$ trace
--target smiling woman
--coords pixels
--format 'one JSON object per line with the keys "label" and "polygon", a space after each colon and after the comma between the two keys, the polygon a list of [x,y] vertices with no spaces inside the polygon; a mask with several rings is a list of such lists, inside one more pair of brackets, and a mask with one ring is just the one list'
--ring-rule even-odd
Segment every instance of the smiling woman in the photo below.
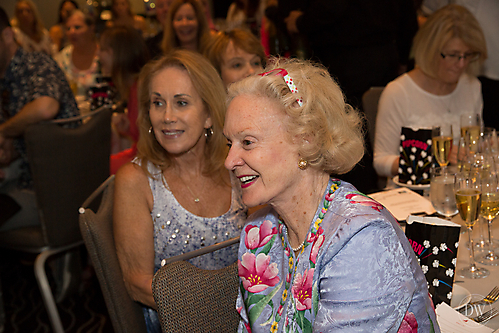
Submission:
{"label": "smiling woman", "polygon": [[[152,294],[151,284],[153,275],[161,266],[161,261],[171,256],[187,252],[237,236],[246,218],[247,208],[242,204],[240,189],[231,185],[236,179],[230,176],[223,164],[227,151],[226,141],[222,133],[225,110],[225,89],[216,71],[203,56],[197,53],[185,50],[176,50],[163,58],[148,64],[141,73],[140,80],[138,125],[140,134],[137,159],[121,168],[116,175],[114,218],[114,228],[117,251],[128,290],[133,299],[144,304],[144,313],[149,332],[161,332]],[[201,268],[214,269],[225,267],[235,262],[237,258],[237,247],[233,246],[192,260],[193,264]]]}
{"label": "smiling woman", "polygon": [[175,0],[170,6],[167,18],[165,23],[164,30],[165,31],[162,43],[163,54],[167,54],[176,48],[184,48],[193,51],[203,52],[210,39],[210,32],[202,4],[197,0]]}
{"label": "smiling woman", "polygon": [[269,206],[251,215],[242,233],[238,258],[240,290],[236,305],[241,317],[239,332],[351,332],[353,327],[357,332],[439,332],[426,281],[411,246],[393,216],[380,204],[359,192],[350,184],[329,175],[347,173],[362,157],[364,149],[359,115],[345,100],[343,93],[324,67],[296,59],[272,61],[268,72],[248,77],[229,86],[229,100],[224,132],[231,148],[224,164],[239,181],[243,202],[250,207],[265,204]]}

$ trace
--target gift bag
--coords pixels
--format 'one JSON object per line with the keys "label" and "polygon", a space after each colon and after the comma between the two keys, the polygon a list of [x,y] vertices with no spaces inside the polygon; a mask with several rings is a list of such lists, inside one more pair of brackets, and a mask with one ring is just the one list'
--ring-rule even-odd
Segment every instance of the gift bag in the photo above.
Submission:
{"label": "gift bag", "polygon": [[431,166],[432,158],[432,134],[430,129],[422,129],[414,131],[410,128],[403,127],[401,132],[400,155],[398,172],[399,182],[410,185],[422,185],[430,183],[430,175],[429,171]]}
{"label": "gift bag", "polygon": [[90,110],[93,111],[105,105],[111,105],[115,104],[117,96],[117,92],[116,88],[110,78],[106,77],[98,77],[96,81],[96,85],[89,88],[87,92],[88,98],[90,101]]}
{"label": "gift bag", "polygon": [[435,217],[426,217],[410,215],[407,219],[407,223],[405,233],[416,255],[428,283],[429,291],[435,306],[443,302],[450,305],[455,271],[457,260],[457,249],[459,245],[460,225],[446,220]]}

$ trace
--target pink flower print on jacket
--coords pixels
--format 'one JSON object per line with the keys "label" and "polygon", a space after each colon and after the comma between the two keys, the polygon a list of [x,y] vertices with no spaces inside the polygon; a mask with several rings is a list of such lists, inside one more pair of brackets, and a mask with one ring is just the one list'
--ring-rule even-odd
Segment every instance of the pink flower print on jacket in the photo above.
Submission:
{"label": "pink flower print on jacket", "polygon": [[414,313],[410,312],[407,311],[399,328],[398,333],[417,333],[418,331],[418,324],[415,317]]}
{"label": "pink flower print on jacket", "polygon": [[320,248],[324,242],[325,238],[323,234],[324,230],[320,226],[315,235],[311,232],[309,232],[307,239],[308,244],[309,243],[313,243],[310,255],[310,261],[312,261],[315,265],[318,253]]}
{"label": "pink flower print on jacket", "polygon": [[314,268],[312,268],[303,272],[303,276],[299,273],[297,273],[291,290],[295,303],[295,305],[298,311],[303,311],[312,308],[312,288],[313,280]]}
{"label": "pink flower print on jacket", "polygon": [[354,204],[358,203],[362,205],[370,207],[375,210],[379,212],[384,208],[381,204],[374,200],[366,196],[359,193],[351,193],[346,195],[346,198],[350,200],[350,202]]}
{"label": "pink flower print on jacket", "polygon": [[274,234],[277,234],[277,227],[272,228],[272,224],[270,220],[265,220],[259,227],[252,225],[247,225],[245,229],[245,244],[247,248],[251,250],[256,248],[261,247],[268,243]]}
{"label": "pink flower print on jacket", "polygon": [[247,252],[241,256],[242,260],[238,260],[238,271],[244,287],[248,292],[255,293],[261,292],[271,286],[275,286],[279,281],[277,263],[270,263],[270,256],[263,253],[258,254],[255,258],[255,254]]}

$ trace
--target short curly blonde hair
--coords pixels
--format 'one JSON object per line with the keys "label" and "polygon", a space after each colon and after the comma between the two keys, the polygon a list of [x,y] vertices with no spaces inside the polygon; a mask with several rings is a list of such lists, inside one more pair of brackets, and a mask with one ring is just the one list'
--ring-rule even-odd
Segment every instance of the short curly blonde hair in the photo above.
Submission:
{"label": "short curly blonde hair", "polygon": [[[289,117],[286,127],[291,137],[299,137],[304,139],[299,148],[299,155],[310,165],[330,174],[343,174],[351,170],[362,158],[365,150],[362,129],[362,119],[357,111],[351,106],[345,102],[345,97],[338,84],[333,80],[328,72],[322,65],[299,59],[282,59],[274,58],[269,61],[266,71],[271,71],[275,69],[285,69],[297,87],[299,93],[292,93],[282,77],[273,73],[263,76],[257,75],[248,77],[229,86],[228,91],[228,103],[238,95],[250,95],[263,96],[276,101],[282,105],[285,112]],[[302,98],[303,105],[299,106],[296,98]]]}

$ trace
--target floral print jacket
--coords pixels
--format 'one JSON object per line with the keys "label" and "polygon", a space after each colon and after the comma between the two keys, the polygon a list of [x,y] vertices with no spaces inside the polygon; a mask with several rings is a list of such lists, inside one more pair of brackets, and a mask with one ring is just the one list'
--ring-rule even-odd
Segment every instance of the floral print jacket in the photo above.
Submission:
{"label": "floral print jacket", "polygon": [[242,233],[238,258],[240,289],[236,306],[241,316],[239,332],[423,332],[440,332],[436,319],[432,302],[428,294],[427,282],[410,245],[395,219],[382,205],[360,193],[351,185],[336,179],[331,179],[322,204],[317,210],[304,246],[296,257],[288,242],[286,228],[272,208],[265,208],[251,216]]}

